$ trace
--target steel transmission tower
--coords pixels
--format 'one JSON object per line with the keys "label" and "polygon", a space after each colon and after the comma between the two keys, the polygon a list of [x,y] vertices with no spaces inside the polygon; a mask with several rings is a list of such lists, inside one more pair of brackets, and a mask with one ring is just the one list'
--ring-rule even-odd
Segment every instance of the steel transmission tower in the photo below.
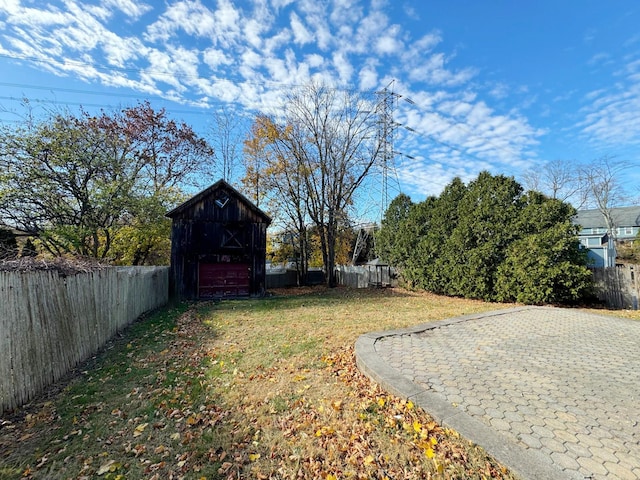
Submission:
{"label": "steel transmission tower", "polygon": [[[393,91],[394,79],[387,86],[380,90],[375,92],[377,99],[375,110],[377,121],[377,131],[376,138],[379,148],[378,163],[381,173],[380,226],[389,204],[389,173],[391,169],[395,173],[395,160],[396,152],[394,146],[395,131],[400,124],[394,121],[394,113],[398,100],[401,96]],[[375,249],[375,237],[374,232],[376,228],[376,223],[361,224],[351,264],[355,264],[361,252],[371,240]],[[411,99],[404,98],[409,104],[415,104]],[[414,158],[408,155],[403,155],[409,158]],[[415,131],[406,127],[410,131]]]}
{"label": "steel transmission tower", "polygon": [[380,149],[379,155],[382,178],[380,213],[380,221],[382,221],[389,203],[388,192],[388,186],[389,168],[394,168],[394,136],[397,125],[394,121],[393,115],[399,95],[393,92],[394,80],[381,90],[374,93],[378,98],[376,106],[376,110],[378,121],[378,127],[377,138]]}

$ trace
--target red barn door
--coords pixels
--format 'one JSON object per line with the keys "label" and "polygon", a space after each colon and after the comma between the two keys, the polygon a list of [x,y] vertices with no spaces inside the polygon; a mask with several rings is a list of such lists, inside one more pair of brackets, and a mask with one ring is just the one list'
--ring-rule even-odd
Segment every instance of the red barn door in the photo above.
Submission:
{"label": "red barn door", "polygon": [[250,268],[248,264],[214,263],[199,263],[198,294],[200,298],[248,296],[250,292]]}

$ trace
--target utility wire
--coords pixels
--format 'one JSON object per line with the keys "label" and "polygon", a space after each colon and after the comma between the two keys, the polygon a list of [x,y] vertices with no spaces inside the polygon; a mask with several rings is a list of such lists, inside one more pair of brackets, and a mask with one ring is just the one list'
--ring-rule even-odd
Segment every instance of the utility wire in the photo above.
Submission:
{"label": "utility wire", "polygon": [[[103,104],[67,101],[57,100],[53,99],[53,100],[37,98],[26,98],[31,103],[72,106],[78,106],[96,108],[118,108],[118,106],[110,104]],[[200,115],[209,115],[210,112],[201,110],[205,107],[199,107],[201,111],[193,110],[180,110],[170,109],[171,113],[191,114]],[[26,97],[0,96],[0,100],[21,101],[25,100]],[[194,109],[198,107],[194,107]]]}
{"label": "utility wire", "polygon": [[[155,98],[170,102],[175,100],[156,95],[152,95],[105,92],[100,92],[89,90],[46,86],[5,82],[0,82],[0,86],[50,91],[54,93],[58,92],[101,96],[109,98]],[[76,65],[90,67],[105,71],[119,71],[125,73],[149,73],[161,75],[170,75],[174,78],[196,79],[202,77],[188,74],[137,68],[128,68],[103,65],[73,60],[66,61]],[[513,156],[518,156],[518,152],[493,143],[490,139],[477,135],[466,125],[457,121],[452,117],[446,115],[445,120],[450,121],[453,127],[461,128],[470,135],[481,140],[484,144]],[[485,161],[474,154],[469,153],[467,148],[456,146],[438,139],[433,135],[413,129],[409,127],[404,127],[409,131],[417,134],[430,141],[441,145],[478,161]],[[47,103],[56,105],[81,106],[96,108],[114,108],[113,105],[105,104],[85,103],[55,100],[28,99],[36,103]],[[56,65],[53,61],[36,57],[0,54],[0,58]],[[303,85],[264,80],[263,82],[243,82],[244,84],[264,87],[270,85],[285,89]],[[212,107],[195,104],[190,107],[194,110],[171,110],[171,113],[205,115],[209,112],[197,111]],[[441,115],[441,112],[426,109],[408,97],[395,93],[393,94],[404,100],[413,107],[424,113],[433,112]],[[20,101],[24,98],[0,96],[2,100]],[[333,90],[344,91],[351,91],[356,89],[336,87],[327,87]],[[361,94],[374,94],[378,91],[360,91]],[[179,100],[189,102],[188,98]],[[214,103],[223,104],[220,100]]]}
{"label": "utility wire", "polygon": [[[84,67],[89,67],[106,72],[115,72],[142,74],[151,74],[169,76],[172,78],[197,80],[201,80],[204,76],[177,72],[140,68],[130,68],[102,65],[98,63],[92,63],[75,60],[65,59],[65,62]],[[289,83],[264,79],[259,82],[244,81],[239,83],[247,85],[262,87],[277,87],[284,90],[299,87],[304,87],[304,84]],[[60,69],[59,64],[51,59],[45,59],[37,57],[22,56],[5,54],[0,54],[0,58],[6,58],[12,60],[21,60],[36,63],[46,64]],[[353,93],[374,94],[375,90],[366,91],[362,91],[354,87],[327,86],[329,90],[341,91]],[[220,78],[220,80],[229,80],[226,78]],[[47,88],[45,87],[36,87],[39,88]]]}

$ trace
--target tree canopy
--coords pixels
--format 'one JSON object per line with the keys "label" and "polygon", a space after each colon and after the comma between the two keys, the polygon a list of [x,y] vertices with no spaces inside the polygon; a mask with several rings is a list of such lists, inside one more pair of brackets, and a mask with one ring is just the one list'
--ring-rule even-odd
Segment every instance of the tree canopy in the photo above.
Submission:
{"label": "tree canopy", "polygon": [[164,215],[168,208],[183,198],[182,188],[192,182],[211,158],[212,148],[187,125],[170,119],[164,110],[156,111],[146,102],[114,113],[101,112],[97,117],[82,110],[79,115],[57,113],[46,119],[13,129],[5,129],[0,138],[0,165],[5,173],[0,182],[0,217],[4,222],[32,235],[44,249],[55,255],[68,253],[126,263],[145,263],[152,249],[157,249],[164,238],[168,238],[170,225]]}
{"label": "tree canopy", "polygon": [[300,242],[299,248],[304,258],[310,250],[304,243],[309,223],[316,227],[328,284],[335,285],[335,268],[340,232],[348,222],[348,209],[352,206],[355,194],[377,161],[380,145],[376,138],[376,107],[356,93],[340,91],[321,85],[309,84],[290,93],[283,110],[282,117],[277,119],[261,116],[257,118],[251,136],[244,144],[248,162],[244,184],[257,203],[270,199],[272,209],[284,220],[285,226],[295,233]]}
{"label": "tree canopy", "polygon": [[386,212],[378,238],[382,257],[399,268],[404,281],[410,286],[448,295],[502,301],[514,301],[533,304],[577,301],[587,294],[591,282],[585,252],[581,250],[577,237],[577,227],[570,222],[575,210],[569,204],[534,192],[524,193],[522,187],[513,178],[482,172],[477,178],[466,185],[457,177],[447,186],[439,197],[431,197],[415,205],[404,195],[397,197]]}

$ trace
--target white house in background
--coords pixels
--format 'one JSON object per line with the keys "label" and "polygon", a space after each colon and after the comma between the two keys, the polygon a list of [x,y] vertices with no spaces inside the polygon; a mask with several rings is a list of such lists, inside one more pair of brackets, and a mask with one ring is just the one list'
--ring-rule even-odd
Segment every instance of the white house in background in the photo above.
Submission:
{"label": "white house in background", "polygon": [[579,238],[582,245],[589,249],[588,253],[594,267],[610,267],[615,266],[616,251],[615,245],[634,241],[640,231],[640,206],[612,208],[611,212],[615,227],[613,231],[609,232],[604,218],[600,210],[596,209],[590,210],[580,210],[573,219],[573,223],[580,226]]}

